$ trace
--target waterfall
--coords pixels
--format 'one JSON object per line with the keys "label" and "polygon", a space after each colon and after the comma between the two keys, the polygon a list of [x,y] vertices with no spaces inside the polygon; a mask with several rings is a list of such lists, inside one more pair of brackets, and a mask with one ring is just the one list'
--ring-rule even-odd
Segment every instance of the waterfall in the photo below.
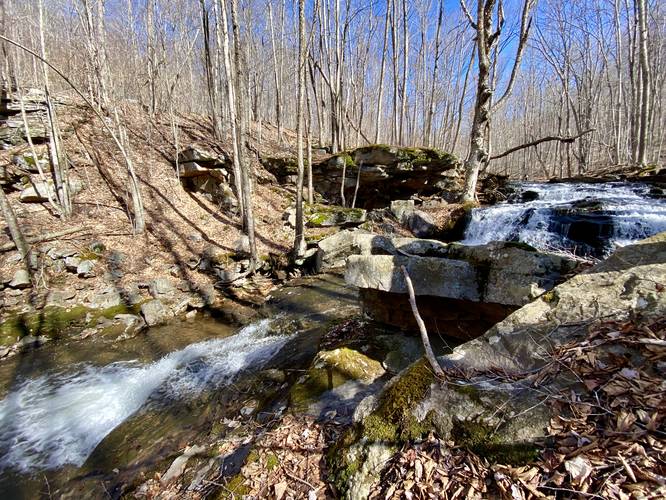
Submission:
{"label": "waterfall", "polygon": [[633,183],[609,182],[596,184],[578,183],[517,183],[513,185],[515,191],[508,201],[493,206],[473,209],[462,243],[473,245],[485,244],[491,241],[520,241],[541,250],[562,250],[579,254],[603,257],[612,252],[616,246],[622,246],[666,230],[666,200],[658,189],[647,184]]}
{"label": "waterfall", "polygon": [[98,366],[83,363],[71,366],[66,372],[47,373],[39,377],[22,381],[0,403],[0,470],[10,468],[22,471],[57,468],[65,464],[82,465],[98,444],[115,428],[145,405],[152,398],[181,400],[191,398],[205,390],[227,384],[240,372],[249,367],[260,368],[278,352],[291,337],[272,334],[269,328],[270,320],[262,320],[243,328],[234,336],[192,344],[179,351],[173,352],[150,364],[142,364],[136,361],[121,362]]}

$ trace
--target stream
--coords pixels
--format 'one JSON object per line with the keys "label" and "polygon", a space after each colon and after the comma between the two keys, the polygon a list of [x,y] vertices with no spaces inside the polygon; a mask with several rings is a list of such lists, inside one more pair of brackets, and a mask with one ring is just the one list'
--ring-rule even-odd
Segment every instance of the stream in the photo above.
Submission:
{"label": "stream", "polygon": [[607,257],[617,246],[623,246],[666,230],[666,195],[661,188],[642,183],[613,182],[595,183],[521,183],[511,183],[512,193],[507,201],[493,206],[473,209],[465,231],[463,243],[474,245],[484,244],[493,241],[513,241],[522,242],[544,251],[561,251],[599,258]]}
{"label": "stream", "polygon": [[[324,325],[334,319],[347,317],[358,311],[356,291],[346,287],[340,277],[324,275],[298,281],[276,292],[273,301],[261,311],[263,317],[241,328],[210,318],[203,318],[191,323],[183,322],[151,329],[135,338],[116,343],[99,338],[48,345],[5,362],[0,367],[0,498],[34,498],[49,491],[73,498],[106,496],[107,489],[130,479],[142,470],[149,471],[182,448],[200,432],[209,432],[212,425],[225,417],[225,407],[234,407],[236,414],[244,400],[243,383],[257,385],[250,377],[265,368],[297,368],[306,366],[316,351]],[[119,491],[110,491],[113,497],[118,496]]]}

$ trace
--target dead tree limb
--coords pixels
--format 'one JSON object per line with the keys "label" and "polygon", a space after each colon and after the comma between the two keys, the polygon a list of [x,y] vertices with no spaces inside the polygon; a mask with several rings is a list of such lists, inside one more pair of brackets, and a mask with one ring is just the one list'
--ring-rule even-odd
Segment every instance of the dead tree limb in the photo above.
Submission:
{"label": "dead tree limb", "polygon": [[[87,228],[84,226],[79,226],[77,227],[71,228],[61,231],[43,234],[43,235],[25,238],[26,242],[30,244],[39,243],[55,239],[85,230]],[[14,242],[11,242],[0,246],[0,252],[4,252],[12,250],[17,247]]]}
{"label": "dead tree limb", "polygon": [[428,333],[424,322],[418,310],[413,285],[410,277],[404,265],[402,265],[401,269],[405,279],[408,292],[410,305],[415,319],[420,331],[421,339],[424,347],[426,359],[427,359],[437,377],[444,378],[445,375],[435,356],[429,341]]}
{"label": "dead tree limb", "polygon": [[590,129],[585,131],[584,131],[577,135],[573,136],[547,136],[534,141],[517,146],[509,149],[500,154],[491,157],[490,159],[493,160],[499,159],[520,150],[531,147],[536,146],[542,143],[552,141],[558,141],[564,143],[571,143],[583,136],[587,134],[596,130],[597,129]]}

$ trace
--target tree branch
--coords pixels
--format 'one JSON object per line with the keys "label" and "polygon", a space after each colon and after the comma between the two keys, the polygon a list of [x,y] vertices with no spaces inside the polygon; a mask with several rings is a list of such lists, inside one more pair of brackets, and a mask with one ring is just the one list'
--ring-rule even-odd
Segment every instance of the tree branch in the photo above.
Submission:
{"label": "tree branch", "polygon": [[552,141],[557,141],[565,143],[572,143],[577,139],[587,134],[596,130],[597,129],[590,129],[585,131],[584,131],[577,135],[573,136],[547,136],[531,142],[516,146],[507,150],[500,154],[491,157],[490,160],[494,160],[499,159],[515,152],[529,147],[536,146],[542,143]]}
{"label": "tree branch", "polygon": [[465,0],[460,0],[461,7],[463,11],[464,14],[468,20],[473,29],[475,30],[477,29],[477,25],[474,21],[469,11],[465,2]]}
{"label": "tree branch", "polygon": [[404,265],[402,265],[401,270],[405,278],[409,297],[409,302],[415,319],[420,331],[421,337],[425,352],[425,356],[434,372],[437,377],[444,378],[445,375],[435,356],[429,341],[428,334],[424,321],[421,317],[417,307],[414,289],[411,279]]}
{"label": "tree branch", "polygon": [[[84,226],[76,226],[78,227],[71,228],[61,231],[48,233],[38,236],[25,238],[27,243],[31,244],[38,243],[55,239],[72,234],[78,232],[83,231],[87,228]],[[12,250],[17,247],[14,242],[11,242],[0,246],[0,252],[4,252]]]}

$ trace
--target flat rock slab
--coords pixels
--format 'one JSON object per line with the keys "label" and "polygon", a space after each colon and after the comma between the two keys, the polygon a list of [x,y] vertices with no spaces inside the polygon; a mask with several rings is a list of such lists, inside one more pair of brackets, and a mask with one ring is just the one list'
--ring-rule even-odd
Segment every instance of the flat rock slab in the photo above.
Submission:
{"label": "flat rock slab", "polygon": [[406,285],[400,267],[405,266],[414,284],[415,294],[515,306],[522,306],[555,286],[576,265],[573,261],[559,256],[538,252],[533,249],[506,243],[496,243],[480,246],[449,245],[435,241],[406,238],[391,239],[369,234],[355,234],[352,243],[353,250],[361,255],[350,255],[347,259],[345,278],[348,283],[362,288],[394,293],[407,293]]}

